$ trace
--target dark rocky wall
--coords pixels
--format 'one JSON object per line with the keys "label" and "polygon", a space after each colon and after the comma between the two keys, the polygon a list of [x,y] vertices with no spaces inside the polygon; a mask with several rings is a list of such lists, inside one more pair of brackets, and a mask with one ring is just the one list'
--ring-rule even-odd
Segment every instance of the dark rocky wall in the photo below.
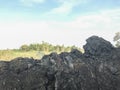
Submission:
{"label": "dark rocky wall", "polygon": [[95,36],[93,36],[86,40],[88,43],[84,46],[85,52],[84,54],[77,50],[72,50],[70,53],[64,52],[60,54],[52,53],[49,55],[44,56],[41,60],[35,60],[31,58],[17,58],[9,62],[1,61],[0,64],[0,90],[120,90],[120,49],[118,48],[113,47],[111,43],[107,41],[102,38]]}

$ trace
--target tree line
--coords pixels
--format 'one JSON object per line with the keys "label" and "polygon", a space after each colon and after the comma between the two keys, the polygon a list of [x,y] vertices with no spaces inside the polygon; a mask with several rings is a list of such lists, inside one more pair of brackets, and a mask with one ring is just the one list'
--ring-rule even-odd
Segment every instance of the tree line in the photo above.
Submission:
{"label": "tree line", "polygon": [[42,43],[31,44],[29,45],[25,44],[20,47],[19,50],[24,51],[34,51],[32,50],[37,51],[51,52],[68,52],[72,50],[72,49],[76,49],[81,50],[81,49],[73,45],[74,46],[70,46],[58,45],[53,45],[46,42],[42,41]]}
{"label": "tree line", "polygon": [[[73,49],[77,49],[81,51],[84,51],[82,49],[73,45],[74,46],[70,46],[58,45],[53,45],[47,42],[42,41],[42,43],[37,43],[28,45],[26,44],[22,45],[18,50],[23,51],[38,51],[51,52],[68,52],[72,50]],[[120,32],[115,33],[115,36],[113,38],[114,43],[115,41],[115,46],[118,47],[120,47]]]}

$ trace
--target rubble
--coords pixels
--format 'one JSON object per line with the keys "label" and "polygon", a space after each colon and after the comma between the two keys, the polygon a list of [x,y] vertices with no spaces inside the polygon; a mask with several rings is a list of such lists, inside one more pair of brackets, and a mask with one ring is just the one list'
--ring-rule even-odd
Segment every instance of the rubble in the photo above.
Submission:
{"label": "rubble", "polygon": [[86,40],[88,42],[87,43],[84,47],[85,52],[83,53],[75,49],[70,52],[71,53],[65,52],[64,52],[60,54],[54,53],[49,54],[51,55],[46,55],[40,60],[35,60],[32,58],[22,58],[20,57],[15,59],[8,62],[4,61],[0,61],[0,90],[120,90],[120,84],[119,86],[120,80],[120,49],[115,47],[109,42],[100,37],[96,36],[92,36]]}

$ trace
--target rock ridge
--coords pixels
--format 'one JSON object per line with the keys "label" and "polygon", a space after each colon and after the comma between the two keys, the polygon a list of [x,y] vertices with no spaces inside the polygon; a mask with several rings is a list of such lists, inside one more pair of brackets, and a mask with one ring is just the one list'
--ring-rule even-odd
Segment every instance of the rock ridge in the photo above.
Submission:
{"label": "rock ridge", "polygon": [[60,54],[54,53],[52,53],[48,55],[42,56],[44,57],[40,60],[35,60],[32,58],[24,58],[20,57],[12,60],[8,62],[6,61],[0,61],[0,90],[120,90],[120,84],[119,86],[120,80],[120,50],[119,48],[115,48],[109,41],[107,41],[100,37],[96,36],[92,36],[86,40],[86,45],[84,45],[84,48],[85,52],[83,53],[75,49],[68,53],[69,52],[64,52]]}

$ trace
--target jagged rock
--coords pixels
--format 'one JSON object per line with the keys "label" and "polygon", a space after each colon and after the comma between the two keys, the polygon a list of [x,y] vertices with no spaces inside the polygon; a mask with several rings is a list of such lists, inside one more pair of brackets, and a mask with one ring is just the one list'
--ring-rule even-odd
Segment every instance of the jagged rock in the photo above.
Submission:
{"label": "jagged rock", "polygon": [[1,61],[0,64],[0,73],[6,71],[4,70],[8,70],[9,64],[9,62]]}
{"label": "jagged rock", "polygon": [[34,66],[35,64],[35,63],[34,59],[24,58],[19,57],[19,58],[14,59],[10,62],[9,67],[10,70],[13,71],[18,74]]}
{"label": "jagged rock", "polygon": [[85,54],[91,55],[95,55],[93,56],[98,55],[102,55],[108,53],[110,53],[114,48],[110,42],[103,39],[103,38],[97,36],[93,36],[91,37],[86,40],[87,42],[86,46],[85,44],[84,46]]}
{"label": "jagged rock", "polygon": [[119,86],[120,80],[120,49],[118,48],[114,48],[111,43],[107,41],[102,38],[95,36],[93,36],[88,39],[87,38],[87,43],[84,47],[85,51],[84,55],[79,51],[75,49],[70,52],[71,53],[65,52],[64,52],[60,54],[54,53],[49,54],[51,55],[46,55],[40,60],[35,60],[32,58],[17,58],[13,60],[8,62],[2,61],[0,61],[0,90],[120,90],[120,84]]}

